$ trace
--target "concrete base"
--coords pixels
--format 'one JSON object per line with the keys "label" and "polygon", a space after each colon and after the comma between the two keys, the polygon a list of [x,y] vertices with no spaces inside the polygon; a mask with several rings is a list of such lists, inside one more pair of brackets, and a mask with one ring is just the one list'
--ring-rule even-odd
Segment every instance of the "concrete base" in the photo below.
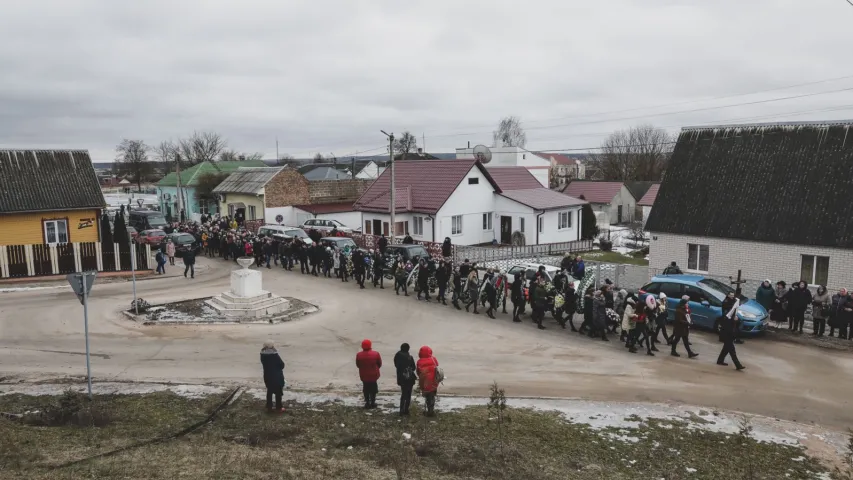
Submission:
{"label": "concrete base", "polygon": [[239,297],[256,297],[262,294],[262,276],[260,271],[245,269],[231,271],[230,282],[231,288],[230,292]]}
{"label": "concrete base", "polygon": [[290,302],[286,299],[262,290],[260,294],[250,297],[240,297],[231,292],[226,292],[210,299],[204,302],[209,306],[214,309],[220,314],[227,317],[240,318],[260,318],[277,314],[286,311],[290,306]]}

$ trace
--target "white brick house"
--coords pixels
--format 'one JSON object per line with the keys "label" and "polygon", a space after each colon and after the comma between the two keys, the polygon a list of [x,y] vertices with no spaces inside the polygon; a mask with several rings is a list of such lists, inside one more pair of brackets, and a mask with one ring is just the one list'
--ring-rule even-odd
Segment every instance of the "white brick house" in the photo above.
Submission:
{"label": "white brick house", "polygon": [[791,282],[804,279],[811,285],[826,285],[831,291],[853,287],[853,214],[848,206],[853,194],[853,135],[848,142],[847,135],[853,123],[809,123],[683,128],[646,225],[650,235],[650,269],[658,272],[675,260],[684,271],[719,276],[735,276],[740,269],[745,279]]}

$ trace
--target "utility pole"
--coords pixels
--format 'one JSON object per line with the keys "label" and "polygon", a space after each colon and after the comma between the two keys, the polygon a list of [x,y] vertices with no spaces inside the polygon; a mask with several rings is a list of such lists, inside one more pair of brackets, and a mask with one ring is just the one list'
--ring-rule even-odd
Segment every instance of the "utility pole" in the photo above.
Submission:
{"label": "utility pole", "polygon": [[178,197],[177,202],[178,208],[177,217],[179,223],[183,221],[183,203],[181,183],[180,164],[180,153],[175,154],[176,161],[177,197]]}
{"label": "utility pole", "polygon": [[276,138],[276,163],[278,166],[279,159],[280,161],[279,150],[279,143],[277,137]]}
{"label": "utility pole", "polygon": [[383,129],[380,131],[389,138],[389,142],[390,182],[390,200],[389,204],[390,216],[390,238],[392,244],[395,236],[395,183],[394,160],[394,135],[386,133]]}

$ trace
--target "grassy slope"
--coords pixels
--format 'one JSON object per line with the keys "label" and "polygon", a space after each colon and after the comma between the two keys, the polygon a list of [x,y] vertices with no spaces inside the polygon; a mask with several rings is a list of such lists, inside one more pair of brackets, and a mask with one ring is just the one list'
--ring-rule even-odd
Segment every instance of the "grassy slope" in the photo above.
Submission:
{"label": "grassy slope", "polygon": [[[161,435],[172,433],[206,416],[222,398],[186,399],[166,392],[140,396],[106,396],[95,399],[97,410],[110,421],[104,427],[36,426],[0,419],[0,478],[67,479],[91,478],[172,479],[179,477],[229,479],[277,478],[308,479],[464,479],[622,479],[815,478],[808,474],[822,468],[798,448],[758,443],[747,438],[687,429],[682,425],[650,422],[637,431],[594,431],[585,426],[567,423],[556,414],[511,409],[501,450],[496,427],[484,405],[426,420],[414,407],[411,419],[338,405],[292,405],[284,415],[267,415],[259,401],[245,395],[222,412],[213,423],[185,437],[53,471],[50,466]],[[53,408],[56,397],[0,396],[0,411],[11,412]],[[611,438],[610,434],[640,438],[637,444]],[[403,432],[413,435],[411,441],[403,440]]]}

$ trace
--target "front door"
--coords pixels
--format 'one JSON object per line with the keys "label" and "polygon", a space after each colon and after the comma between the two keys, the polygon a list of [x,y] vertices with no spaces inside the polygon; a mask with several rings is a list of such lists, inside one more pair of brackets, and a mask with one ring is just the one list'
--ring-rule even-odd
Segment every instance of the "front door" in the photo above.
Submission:
{"label": "front door", "polygon": [[624,206],[620,205],[617,208],[617,224],[621,224],[622,223],[623,207]]}
{"label": "front door", "polygon": [[[374,219],[372,228],[374,236],[375,235],[379,235],[382,230],[382,224],[381,220],[378,220]],[[387,231],[383,233],[387,234]]]}
{"label": "front door", "polygon": [[501,244],[511,244],[512,232],[512,217],[508,216],[500,216],[501,232]]}

